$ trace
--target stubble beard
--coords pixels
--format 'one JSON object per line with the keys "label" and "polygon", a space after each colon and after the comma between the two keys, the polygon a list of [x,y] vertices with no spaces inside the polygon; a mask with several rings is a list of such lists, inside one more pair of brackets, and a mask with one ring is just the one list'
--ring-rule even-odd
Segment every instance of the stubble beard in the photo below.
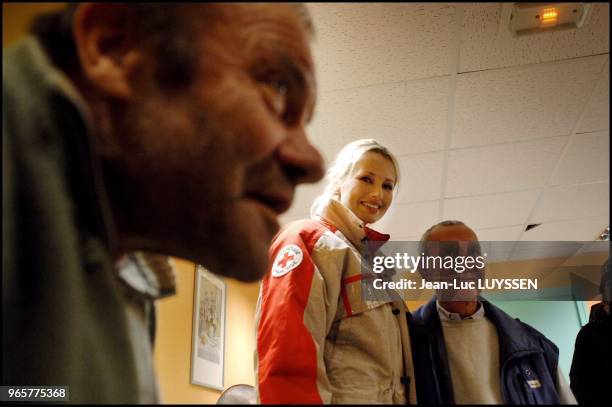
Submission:
{"label": "stubble beard", "polygon": [[238,135],[224,128],[220,122],[206,116],[206,108],[192,103],[187,115],[172,115],[172,109],[159,109],[144,101],[143,105],[127,109],[119,132],[122,143],[121,153],[106,157],[105,166],[111,183],[110,188],[120,234],[125,248],[131,250],[144,249],[187,259],[203,265],[215,273],[245,281],[252,281],[261,277],[267,269],[267,253],[270,225],[260,216],[245,206],[242,195],[245,175],[249,170],[244,162],[236,159]]}

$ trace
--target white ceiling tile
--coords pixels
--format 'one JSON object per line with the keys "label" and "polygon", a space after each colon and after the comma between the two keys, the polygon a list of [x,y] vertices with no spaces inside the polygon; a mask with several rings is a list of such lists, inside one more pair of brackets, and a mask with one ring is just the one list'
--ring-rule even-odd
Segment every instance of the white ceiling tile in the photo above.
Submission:
{"label": "white ceiling tile", "polygon": [[392,204],[387,213],[380,221],[373,225],[373,228],[381,232],[390,234],[391,238],[395,240],[395,236],[420,236],[431,226],[438,223],[439,201],[428,201],[430,202],[408,203],[404,203]]}
{"label": "white ceiling tile", "polygon": [[551,182],[554,185],[601,181],[609,179],[610,159],[609,149],[610,147],[610,137],[609,130],[605,132],[578,134],[571,138],[568,149],[563,157],[555,174]]}
{"label": "white ceiling tile", "polygon": [[533,188],[545,185],[559,159],[562,150],[567,141],[568,137],[557,137],[541,140],[451,151],[449,155],[445,197],[453,197],[486,194]]}
{"label": "white ceiling tile", "polygon": [[524,225],[515,225],[513,226],[509,226],[497,228],[477,229],[475,231],[478,237],[479,241],[483,242],[490,241],[517,241],[521,234],[524,229]]}
{"label": "white ceiling tile", "polygon": [[572,241],[561,242],[557,241],[535,241],[531,242],[527,241],[520,241],[515,247],[509,259],[512,260],[520,260],[563,257],[568,257],[573,255],[582,245],[579,243]]}
{"label": "white ceiling tile", "polygon": [[434,3],[321,3],[308,4],[316,30],[316,38],[313,44],[313,55],[317,63],[318,79],[321,91],[326,91],[445,75],[449,74],[449,65],[452,53],[457,52],[453,48],[453,30],[456,6],[452,4]]}
{"label": "white ceiling tile", "polygon": [[[463,9],[460,57],[460,72],[474,71],[553,61],[600,54],[609,52],[609,3],[594,3],[590,14],[582,27],[574,30],[567,30],[516,37],[509,31],[509,9],[504,10],[501,3],[471,3]],[[502,15],[508,19],[501,22]],[[506,3],[506,8],[513,3]]]}
{"label": "white ceiling tile", "polygon": [[[582,29],[513,39],[499,22],[504,6],[500,3],[441,4],[437,3],[395,4],[309,4],[317,33],[313,46],[318,75],[318,104],[308,135],[324,156],[328,165],[343,146],[357,138],[376,138],[398,156],[402,167],[402,179],[399,193],[386,216],[374,228],[391,234],[394,239],[418,240],[426,229],[440,220],[440,186],[446,199],[444,208],[474,217],[476,224],[494,225],[475,229],[482,240],[513,240],[520,236],[538,236],[543,240],[575,240],[576,236],[598,235],[607,223],[607,210],[599,217],[566,223],[549,221],[526,233],[522,222],[512,223],[509,218],[522,218],[530,200],[521,193],[533,193],[548,184],[561,185],[599,181],[609,167],[609,136],[600,133],[609,129],[609,4],[598,4]],[[533,215],[596,216],[603,201],[607,206],[610,198],[597,191],[549,195],[543,193],[540,205],[559,204],[548,210],[541,209]],[[321,182],[318,186],[299,186],[294,205],[281,218],[293,220],[307,217],[313,200],[324,187]],[[454,78],[453,113],[448,110],[450,75],[460,39],[460,71],[495,70],[460,74]],[[451,150],[445,165],[443,159],[449,116],[452,120]],[[519,195],[508,194],[507,202],[487,201],[486,196],[514,192]],[[453,31],[454,21],[462,26],[461,39]],[[482,213],[469,212],[468,200]],[[446,179],[441,184],[440,177],[446,164]],[[507,227],[490,223],[498,221],[512,225]],[[568,136],[575,130],[579,133],[596,133]]]}
{"label": "white ceiling tile", "polygon": [[609,100],[610,96],[610,80],[609,59],[608,59],[601,76],[587,107],[584,116],[581,121],[577,130],[578,133],[598,131],[601,130],[609,130],[610,116],[609,114],[610,104]]}
{"label": "white ceiling tile", "polygon": [[472,146],[571,134],[586,104],[608,56],[595,56],[562,62],[490,71],[476,72],[458,75],[451,146],[456,147]]}
{"label": "white ceiling tile", "polygon": [[473,229],[479,229],[492,227],[522,224],[526,222],[539,196],[539,190],[528,190],[515,192],[481,196],[450,199],[444,199],[443,219],[447,219],[460,220]]}
{"label": "white ceiling tile", "polygon": [[443,149],[446,131],[448,81],[447,77],[427,80],[410,82],[406,84],[388,84],[323,93],[320,96],[312,126],[309,132],[311,140],[326,153],[326,157],[331,161],[332,157],[328,152],[332,151],[336,153],[342,146],[351,141],[362,138],[375,138],[398,156]]}
{"label": "white ceiling tile", "polygon": [[310,141],[319,151],[322,155],[324,159],[326,168],[332,163],[338,153],[350,140],[341,134],[332,134],[329,128],[334,125],[324,118],[323,117],[323,112],[328,111],[317,106],[317,111],[322,113],[315,114],[313,120],[307,128],[307,134]]}
{"label": "white ceiling tile", "polygon": [[479,231],[475,231],[477,234],[483,255],[486,256],[486,261],[489,263],[504,261],[508,259],[516,243],[517,238],[520,234],[521,225],[503,228],[486,229]]}
{"label": "white ceiling tile", "polygon": [[533,214],[529,223],[537,223],[570,219],[601,215],[609,215],[609,182],[601,182],[599,183],[553,187],[546,189],[543,193],[541,200]]}
{"label": "white ceiling tile", "polygon": [[[485,258],[487,263],[493,263],[507,260],[516,242],[515,238],[513,239],[508,239],[509,231],[510,228],[503,228],[508,230],[501,232],[502,228],[495,229],[485,229],[491,231],[497,230],[497,232],[481,233],[479,231],[475,231],[477,234],[482,253]],[[485,237],[489,237],[491,239],[486,239]]]}
{"label": "white ceiling tile", "polygon": [[603,229],[609,225],[609,216],[604,216],[595,217],[556,222],[548,222],[523,233],[521,239],[523,241],[592,241],[597,238]]}
{"label": "white ceiling tile", "polygon": [[513,225],[504,227],[496,228],[476,229],[475,232],[477,235],[481,247],[482,253],[486,255],[486,259],[488,263],[500,262],[508,260],[512,251],[524,228],[524,225]]}
{"label": "white ceiling tile", "polygon": [[400,168],[400,177],[399,192],[396,198],[396,202],[413,202],[439,199],[441,194],[442,173],[444,156],[444,152],[437,152],[426,154],[398,157]]}
{"label": "white ceiling tile", "polygon": [[505,251],[482,251],[487,254],[486,261],[487,264],[502,262],[507,261],[510,256],[511,252]]}

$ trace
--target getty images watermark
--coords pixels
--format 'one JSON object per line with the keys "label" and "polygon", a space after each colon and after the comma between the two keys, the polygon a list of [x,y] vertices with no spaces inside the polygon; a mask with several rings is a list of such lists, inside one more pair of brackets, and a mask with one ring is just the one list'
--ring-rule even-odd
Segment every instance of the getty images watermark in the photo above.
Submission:
{"label": "getty images watermark", "polygon": [[406,300],[426,300],[433,294],[452,300],[471,300],[475,295],[484,294],[493,299],[508,300],[591,300],[597,297],[603,265],[609,257],[609,241],[569,242],[531,242],[517,241],[492,242],[488,241],[478,242],[471,241],[457,242],[396,242],[390,241],[381,246],[376,242],[366,247],[362,254],[361,279],[352,281],[360,281],[362,298],[368,300],[381,300],[383,293],[395,296],[399,295]]}

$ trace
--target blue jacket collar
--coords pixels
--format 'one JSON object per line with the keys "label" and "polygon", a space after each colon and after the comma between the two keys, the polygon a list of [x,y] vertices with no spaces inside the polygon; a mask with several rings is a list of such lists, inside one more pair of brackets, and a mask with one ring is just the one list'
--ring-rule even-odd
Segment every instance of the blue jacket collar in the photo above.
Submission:
{"label": "blue jacket collar", "polygon": [[[538,353],[544,351],[537,338],[532,334],[534,330],[517,320],[513,318],[503,311],[480,296],[478,298],[484,308],[485,315],[493,324],[497,330],[500,343],[500,363],[505,362],[509,358],[516,354]],[[416,311],[413,317],[416,329],[427,331],[431,334],[441,333],[442,328],[436,306],[436,298],[434,295],[427,303]]]}

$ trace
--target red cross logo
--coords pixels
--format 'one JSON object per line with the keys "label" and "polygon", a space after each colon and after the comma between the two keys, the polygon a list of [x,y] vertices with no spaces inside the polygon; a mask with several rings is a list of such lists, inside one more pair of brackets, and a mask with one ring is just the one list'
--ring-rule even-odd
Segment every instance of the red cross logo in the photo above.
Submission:
{"label": "red cross logo", "polygon": [[285,268],[288,262],[294,258],[294,255],[286,251],[282,259],[277,263],[281,268]]}
{"label": "red cross logo", "polygon": [[271,271],[272,277],[280,277],[288,273],[300,265],[303,259],[303,254],[301,249],[297,245],[291,244],[284,247],[277,255],[273,262],[274,266]]}

